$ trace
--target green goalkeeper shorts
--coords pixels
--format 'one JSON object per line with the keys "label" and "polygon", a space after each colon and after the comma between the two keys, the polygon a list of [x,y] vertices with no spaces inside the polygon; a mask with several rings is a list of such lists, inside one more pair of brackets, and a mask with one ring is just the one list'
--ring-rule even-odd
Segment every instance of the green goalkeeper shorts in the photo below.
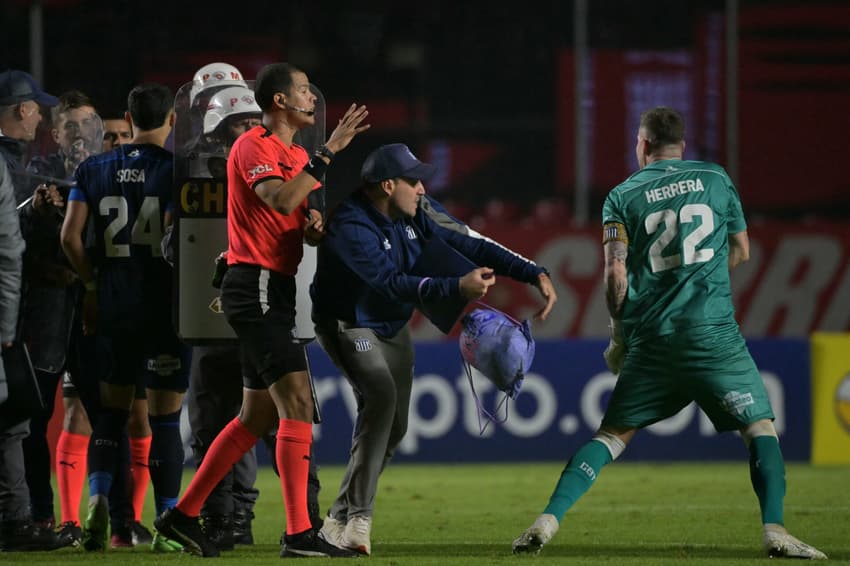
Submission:
{"label": "green goalkeeper shorts", "polygon": [[762,419],[773,419],[774,415],[762,380],[737,326],[738,325],[702,326],[651,339],[629,348],[620,374],[603,419],[603,425],[628,428],[641,428],[674,415],[693,401],[704,411],[718,431],[738,430],[749,424]]}

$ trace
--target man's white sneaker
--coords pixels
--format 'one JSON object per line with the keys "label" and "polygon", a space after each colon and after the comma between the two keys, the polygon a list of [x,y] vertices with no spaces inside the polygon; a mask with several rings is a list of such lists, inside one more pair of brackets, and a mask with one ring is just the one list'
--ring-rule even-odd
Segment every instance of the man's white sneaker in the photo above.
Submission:
{"label": "man's white sneaker", "polygon": [[370,537],[372,522],[372,518],[360,515],[349,517],[342,535],[341,547],[351,549],[368,556],[371,552],[371,546]]}
{"label": "man's white sneaker", "polygon": [[513,541],[512,550],[514,554],[525,553],[530,553],[535,554],[539,553],[543,546],[551,540],[557,532],[559,528],[559,523],[556,517],[551,514],[541,514],[529,528],[519,537]]}
{"label": "man's white sneaker", "polygon": [[342,538],[346,525],[347,524],[334,518],[330,514],[323,520],[323,525],[320,531],[325,540],[338,547],[343,547]]}
{"label": "man's white sneaker", "polygon": [[815,548],[803,542],[791,535],[781,525],[764,525],[764,545],[769,557],[781,557],[805,559],[818,560],[823,560],[827,559],[827,555]]}

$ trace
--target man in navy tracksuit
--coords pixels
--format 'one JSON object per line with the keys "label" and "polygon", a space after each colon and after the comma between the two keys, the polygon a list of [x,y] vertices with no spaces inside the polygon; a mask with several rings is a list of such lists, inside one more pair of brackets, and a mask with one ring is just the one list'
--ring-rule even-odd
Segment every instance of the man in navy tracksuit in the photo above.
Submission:
{"label": "man in navy tracksuit", "polygon": [[[311,289],[314,321],[319,342],[350,382],[358,399],[358,413],[353,436],[351,454],[339,493],[322,528],[326,538],[338,545],[370,555],[370,530],[378,478],[406,431],[413,374],[414,353],[408,323],[416,306],[451,299],[479,300],[495,282],[495,275],[504,275],[536,286],[547,303],[537,316],[545,320],[557,297],[545,269],[484,238],[476,238],[438,224],[419,204],[425,192],[422,182],[432,175],[434,166],[420,162],[403,143],[380,147],[367,157],[361,170],[364,186],[341,203],[328,220],[325,238],[319,248],[317,270]],[[460,277],[423,276],[410,274],[425,245],[437,237],[479,266]]]}

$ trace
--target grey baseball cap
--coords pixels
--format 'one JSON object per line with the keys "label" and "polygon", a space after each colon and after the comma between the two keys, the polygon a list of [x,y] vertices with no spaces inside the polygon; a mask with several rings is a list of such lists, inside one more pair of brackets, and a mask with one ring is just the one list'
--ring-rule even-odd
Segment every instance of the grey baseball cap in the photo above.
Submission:
{"label": "grey baseball cap", "polygon": [[17,104],[29,100],[33,100],[42,105],[47,106],[55,106],[60,102],[56,97],[47,93],[42,90],[34,78],[29,74],[23,71],[10,69],[0,73],[0,106],[7,106]]}

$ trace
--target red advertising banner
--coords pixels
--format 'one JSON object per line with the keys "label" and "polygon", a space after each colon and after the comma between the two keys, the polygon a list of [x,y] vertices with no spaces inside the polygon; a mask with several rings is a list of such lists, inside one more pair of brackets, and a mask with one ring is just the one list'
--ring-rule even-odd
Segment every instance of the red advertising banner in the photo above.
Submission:
{"label": "red advertising banner", "polygon": [[[850,331],[850,226],[842,224],[813,224],[772,221],[766,222],[750,221],[751,260],[732,271],[732,283],[738,319],[745,337],[806,337],[814,331]],[[485,231],[487,236],[548,268],[552,274],[559,300],[547,322],[533,322],[534,336],[539,339],[569,337],[607,337],[607,313],[602,285],[603,263],[600,228],[571,228],[566,222],[562,225],[550,224],[547,228],[539,225],[489,226]],[[542,303],[535,288],[502,277],[486,296],[487,303],[519,318],[530,318]],[[412,323],[416,340],[439,340],[446,338],[418,314]]]}
{"label": "red advertising banner", "polygon": [[[846,107],[850,70],[845,58],[850,46],[846,30],[850,15],[850,3],[796,3],[741,7],[738,38],[738,121],[734,132],[739,169],[733,179],[747,209],[771,213],[807,210],[828,213],[850,206],[846,167],[848,155]],[[585,62],[587,82],[580,97],[588,130],[585,140],[590,187],[598,198],[635,170],[635,138],[640,112],[659,104],[680,109],[686,121],[686,159],[709,160],[727,167],[727,104],[725,31],[723,13],[707,13],[695,28],[692,47],[669,50],[643,50],[623,48],[591,49]],[[557,102],[557,191],[570,195],[575,185],[575,58],[572,49],[565,49],[558,55]]]}

